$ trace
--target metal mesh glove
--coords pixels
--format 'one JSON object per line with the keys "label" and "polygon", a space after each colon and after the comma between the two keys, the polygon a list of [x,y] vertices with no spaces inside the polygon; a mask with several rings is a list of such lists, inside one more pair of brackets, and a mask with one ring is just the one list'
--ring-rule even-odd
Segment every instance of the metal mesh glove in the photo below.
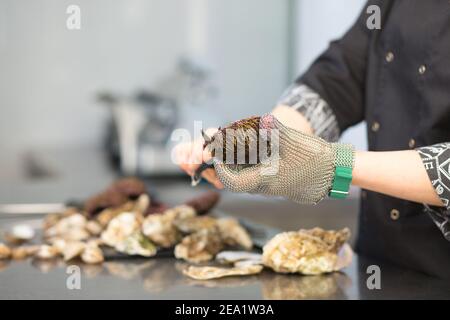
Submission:
{"label": "metal mesh glove", "polygon": [[227,189],[237,192],[257,193],[272,196],[282,196],[302,204],[315,204],[321,201],[330,191],[334,176],[336,152],[336,144],[331,144],[320,138],[302,133],[286,126],[269,114],[261,117],[260,128],[272,130],[278,129],[279,138],[276,146],[272,150],[274,154],[265,161],[248,167],[241,168],[213,159],[214,166],[219,179]]}

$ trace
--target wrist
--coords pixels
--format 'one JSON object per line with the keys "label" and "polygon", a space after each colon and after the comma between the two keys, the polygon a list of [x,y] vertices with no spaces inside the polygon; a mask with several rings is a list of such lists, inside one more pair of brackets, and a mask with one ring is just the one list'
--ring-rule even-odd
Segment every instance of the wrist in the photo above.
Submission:
{"label": "wrist", "polygon": [[367,151],[355,151],[354,156],[354,165],[352,174],[353,178],[352,181],[352,185],[354,185],[363,188],[364,186],[363,180],[364,176],[363,176],[362,172],[364,172],[364,166],[365,160],[369,152]]}

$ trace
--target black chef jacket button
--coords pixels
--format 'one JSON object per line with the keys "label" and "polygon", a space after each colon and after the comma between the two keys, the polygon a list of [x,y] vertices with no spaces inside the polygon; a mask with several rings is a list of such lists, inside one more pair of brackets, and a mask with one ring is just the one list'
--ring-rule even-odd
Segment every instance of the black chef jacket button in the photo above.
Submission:
{"label": "black chef jacket button", "polygon": [[371,130],[374,132],[376,132],[380,129],[380,125],[379,122],[374,121],[371,126]]}
{"label": "black chef jacket button", "polygon": [[425,65],[421,65],[418,70],[421,75],[425,74],[426,70],[427,70]]}
{"label": "black chef jacket button", "polygon": [[408,145],[411,149],[415,147],[416,143],[414,139],[410,139],[408,143]]}
{"label": "black chef jacket button", "polygon": [[393,61],[394,59],[394,55],[393,53],[389,51],[389,52],[386,54],[385,59],[388,63]]}
{"label": "black chef jacket button", "polygon": [[392,209],[390,213],[390,218],[395,221],[396,220],[398,220],[400,216],[400,212],[396,209]]}
{"label": "black chef jacket button", "polygon": [[367,197],[367,191],[363,190],[361,192],[361,197],[364,199],[368,198]]}

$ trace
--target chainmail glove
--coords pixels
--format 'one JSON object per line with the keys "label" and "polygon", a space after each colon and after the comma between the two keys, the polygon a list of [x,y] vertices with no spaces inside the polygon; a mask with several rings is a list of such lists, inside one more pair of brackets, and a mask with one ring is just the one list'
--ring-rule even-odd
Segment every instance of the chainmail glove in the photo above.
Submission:
{"label": "chainmail glove", "polygon": [[261,117],[260,127],[278,133],[278,142],[273,142],[272,153],[266,160],[254,165],[240,168],[222,162],[213,158],[213,164],[219,179],[227,189],[236,192],[256,193],[271,196],[281,196],[303,204],[316,204],[328,195],[333,182],[337,147],[337,143],[329,143],[319,137],[308,135],[288,127],[279,122],[273,115],[268,114]]}

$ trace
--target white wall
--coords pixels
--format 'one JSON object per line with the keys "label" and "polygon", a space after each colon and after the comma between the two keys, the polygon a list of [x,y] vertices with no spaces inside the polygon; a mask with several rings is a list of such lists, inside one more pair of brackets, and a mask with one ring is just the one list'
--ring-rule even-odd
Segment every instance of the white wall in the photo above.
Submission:
{"label": "white wall", "polygon": [[[346,30],[354,23],[366,0],[347,0],[343,1],[329,0],[297,0],[297,26],[296,30],[297,52],[296,56],[297,58],[295,68],[299,74],[305,71],[318,55],[327,48],[329,42],[343,35]],[[361,124],[350,129],[343,135],[342,140],[353,144],[360,149],[367,149],[365,124]]]}
{"label": "white wall", "polygon": [[[15,152],[47,146],[99,145],[106,113],[95,101],[96,90],[111,89],[128,95],[141,88],[150,88],[161,79],[172,72],[178,59],[185,54],[204,55],[217,75],[220,93],[219,100],[205,116],[215,114],[225,122],[251,114],[258,114],[271,108],[286,84],[287,28],[287,1],[265,0],[262,6],[260,0],[79,0],[0,0],[0,147]],[[81,7],[82,27],[80,31],[66,30],[66,7],[74,2]]]}

